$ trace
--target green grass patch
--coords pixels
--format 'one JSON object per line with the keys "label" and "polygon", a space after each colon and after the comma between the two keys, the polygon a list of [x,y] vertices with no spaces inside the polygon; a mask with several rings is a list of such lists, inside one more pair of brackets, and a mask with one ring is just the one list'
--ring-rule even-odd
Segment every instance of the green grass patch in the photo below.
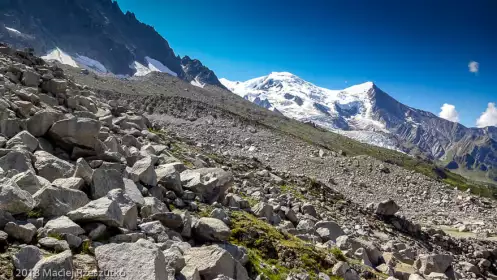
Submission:
{"label": "green grass patch", "polygon": [[34,209],[33,209],[27,213],[27,217],[30,218],[35,219],[43,217],[43,214],[41,210],[36,208]]}
{"label": "green grass patch", "polygon": [[287,193],[291,194],[296,198],[301,200],[305,200],[305,197],[296,186],[288,185],[283,185],[279,187],[281,188],[279,189],[283,192],[281,193]]}
{"label": "green grass patch", "polygon": [[64,240],[64,239],[61,234],[60,234],[56,232],[51,232],[46,236],[57,239],[58,240]]}
{"label": "green grass patch", "polygon": [[274,227],[245,212],[235,211],[231,212],[232,228],[230,242],[237,245],[244,246],[249,251],[249,258],[248,271],[250,276],[255,276],[262,274],[269,279],[284,279],[289,274],[293,272],[304,272],[309,273],[312,279],[316,279],[319,272],[325,273],[331,277],[331,270],[334,264],[338,261],[335,256],[326,250],[317,248],[291,235],[279,231]]}
{"label": "green grass patch", "polygon": [[81,252],[82,254],[93,255],[90,249],[91,245],[91,241],[90,240],[86,240],[82,242],[81,248]]}

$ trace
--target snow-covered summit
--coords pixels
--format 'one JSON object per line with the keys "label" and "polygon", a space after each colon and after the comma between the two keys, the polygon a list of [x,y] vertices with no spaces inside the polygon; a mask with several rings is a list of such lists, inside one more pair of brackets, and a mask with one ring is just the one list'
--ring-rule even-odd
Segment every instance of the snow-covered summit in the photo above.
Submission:
{"label": "snow-covered summit", "polygon": [[342,129],[349,130],[351,125],[354,128],[363,129],[367,127],[374,127],[370,130],[384,130],[384,125],[374,120],[371,116],[371,112],[372,104],[370,96],[370,92],[375,88],[373,82],[368,82],[340,90],[332,90],[316,86],[289,72],[272,72],[271,74],[243,82],[233,82],[226,79],[220,79],[221,83],[230,90],[235,93],[250,101],[259,100],[266,100],[265,104],[276,109],[280,112],[289,117],[304,121],[311,121],[329,129]]}

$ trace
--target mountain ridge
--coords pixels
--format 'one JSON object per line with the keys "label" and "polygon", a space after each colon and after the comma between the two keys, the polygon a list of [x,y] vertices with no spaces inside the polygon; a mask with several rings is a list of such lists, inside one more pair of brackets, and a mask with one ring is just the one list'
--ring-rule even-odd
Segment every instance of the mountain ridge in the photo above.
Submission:
{"label": "mountain ridge", "polygon": [[[4,11],[0,16],[0,40],[18,48],[32,48],[36,54],[41,56],[49,54],[57,50],[64,53],[78,65],[88,69],[106,72],[121,76],[143,75],[154,71],[165,72],[189,82],[198,80],[203,84],[211,84],[217,86],[222,86],[213,72],[201,64],[196,67],[190,67],[187,74],[183,69],[186,65],[182,63],[185,59],[176,55],[166,39],[161,36],[153,27],[139,21],[133,12],[123,12],[116,1],[108,0],[85,1],[81,0],[68,1],[62,0],[54,0],[48,5],[42,1],[32,0],[6,0],[0,3],[0,10]],[[96,69],[90,66],[98,66]],[[186,63],[190,62],[188,57]]]}
{"label": "mountain ridge", "polygon": [[310,121],[327,129],[369,144],[396,150],[415,155],[421,155],[430,159],[445,162],[447,167],[455,169],[463,168],[470,170],[482,171],[487,174],[485,180],[489,179],[495,181],[497,176],[488,174],[494,174],[497,167],[496,153],[497,128],[493,127],[481,128],[469,128],[461,124],[441,118],[430,112],[411,107],[400,102],[381,89],[373,82],[367,82],[340,90],[332,90],[316,86],[288,72],[273,72],[266,76],[251,79],[245,82],[233,82],[223,78],[219,80],[231,91],[248,100],[266,100],[266,106],[278,111],[289,117],[305,122]]}

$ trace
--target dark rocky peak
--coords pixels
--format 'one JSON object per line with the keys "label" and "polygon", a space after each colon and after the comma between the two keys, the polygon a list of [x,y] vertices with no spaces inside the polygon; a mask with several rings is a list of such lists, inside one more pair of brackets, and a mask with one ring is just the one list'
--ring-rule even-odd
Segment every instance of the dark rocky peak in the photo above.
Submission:
{"label": "dark rocky peak", "polygon": [[226,89],[220,82],[214,72],[207,67],[202,64],[198,59],[192,59],[188,56],[184,56],[181,60],[181,64],[186,75],[186,79],[189,81],[195,81],[196,83],[214,85]]}

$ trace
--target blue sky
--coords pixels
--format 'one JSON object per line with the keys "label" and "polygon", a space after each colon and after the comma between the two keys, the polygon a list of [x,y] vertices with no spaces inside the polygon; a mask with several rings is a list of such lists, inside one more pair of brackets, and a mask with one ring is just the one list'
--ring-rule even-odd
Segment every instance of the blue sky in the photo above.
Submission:
{"label": "blue sky", "polygon": [[[264,0],[117,0],[122,10],[134,12],[139,20],[153,26],[170,44],[177,54],[199,59],[219,76],[232,80],[243,80],[266,75],[273,71],[284,71],[291,72],[317,85],[332,89],[338,89],[367,81],[373,81],[381,88],[403,103],[438,114],[444,103],[454,105],[461,123],[468,126],[475,126],[476,121],[486,109],[489,102],[497,102],[497,1],[489,0],[381,0],[377,1],[363,0],[322,1]],[[490,110],[485,119],[497,124],[497,112]],[[472,60],[479,63],[471,73],[468,65]],[[451,108],[446,106],[448,115],[454,112]]]}

